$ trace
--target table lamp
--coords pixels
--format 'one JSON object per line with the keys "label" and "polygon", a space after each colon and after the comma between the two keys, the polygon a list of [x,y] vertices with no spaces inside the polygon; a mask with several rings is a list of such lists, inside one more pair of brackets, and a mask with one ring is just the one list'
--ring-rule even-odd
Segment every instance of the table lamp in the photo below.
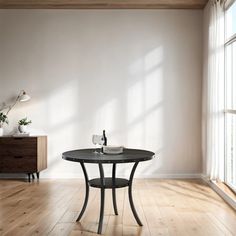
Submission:
{"label": "table lamp", "polygon": [[26,93],[24,90],[21,90],[17,97],[16,97],[15,101],[12,105],[6,106],[0,110],[3,110],[8,109],[6,113],[7,116],[8,114],[15,105],[19,102],[25,102],[31,99],[31,97],[27,94]]}

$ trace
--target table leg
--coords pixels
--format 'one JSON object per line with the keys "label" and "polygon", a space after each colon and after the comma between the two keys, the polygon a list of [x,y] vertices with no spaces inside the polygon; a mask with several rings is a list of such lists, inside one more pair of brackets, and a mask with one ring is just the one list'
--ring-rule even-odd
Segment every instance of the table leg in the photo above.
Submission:
{"label": "table leg", "polygon": [[32,174],[28,173],[28,182],[31,182],[31,175]]}
{"label": "table leg", "polygon": [[112,194],[113,206],[115,215],[118,215],[118,213],[116,199],[116,190],[115,186],[116,170],[116,165],[114,162],[112,170],[112,183],[113,185],[112,190]]}
{"label": "table leg", "polygon": [[139,218],[137,214],[136,210],[134,206],[132,194],[132,186],[134,174],[138,164],[139,164],[139,162],[135,162],[134,166],[133,167],[130,175],[129,184],[128,190],[129,200],[131,208],[131,209],[136,220],[139,226],[142,226],[142,223]]}
{"label": "table leg", "polygon": [[38,180],[40,176],[40,172],[37,172],[36,174],[37,178]]}
{"label": "table leg", "polygon": [[103,220],[104,214],[104,207],[105,197],[105,193],[104,172],[103,168],[102,163],[99,163],[99,168],[101,184],[101,198],[100,202],[101,200],[100,207],[100,213],[98,229],[97,233],[100,234],[102,233]]}
{"label": "table leg", "polygon": [[84,175],[85,181],[86,190],[85,195],[84,203],[80,213],[76,221],[79,221],[82,217],[84,213],[87,206],[89,195],[89,182],[88,177],[84,163],[80,162]]}

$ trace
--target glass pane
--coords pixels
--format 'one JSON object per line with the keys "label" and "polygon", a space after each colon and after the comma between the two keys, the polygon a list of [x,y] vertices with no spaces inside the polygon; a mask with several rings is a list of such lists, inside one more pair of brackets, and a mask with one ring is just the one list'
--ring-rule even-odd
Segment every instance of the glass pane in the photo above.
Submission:
{"label": "glass pane", "polygon": [[236,42],[226,46],[225,57],[226,58],[225,62],[226,68],[225,66],[226,72],[225,70],[226,79],[225,83],[226,87],[226,102],[225,100],[226,109],[236,109]]}
{"label": "glass pane", "polygon": [[236,190],[236,114],[232,114],[228,113],[226,115],[226,160],[226,171],[227,175],[226,177],[226,181],[230,186]]}
{"label": "glass pane", "polygon": [[232,55],[233,53],[232,58],[232,104],[233,102],[232,107],[234,109],[236,109],[236,40],[232,45]]}
{"label": "glass pane", "polygon": [[230,37],[236,33],[236,0],[232,5],[226,12],[226,40],[230,38]]}
{"label": "glass pane", "polygon": [[226,109],[232,109],[232,44],[228,45],[226,48],[225,54],[226,53],[225,57],[226,59],[225,64],[226,62],[226,68],[225,66],[226,72],[225,71],[226,77],[226,100],[225,105],[226,103]]}

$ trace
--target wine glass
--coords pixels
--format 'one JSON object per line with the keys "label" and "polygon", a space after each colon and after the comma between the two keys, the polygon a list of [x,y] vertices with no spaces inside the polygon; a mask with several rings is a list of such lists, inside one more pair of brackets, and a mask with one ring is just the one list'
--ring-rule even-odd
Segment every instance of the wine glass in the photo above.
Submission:
{"label": "wine glass", "polygon": [[99,147],[100,147],[104,144],[104,140],[103,135],[93,135],[92,137],[92,141],[93,143],[96,147],[94,153],[101,154],[101,152],[99,152]]}

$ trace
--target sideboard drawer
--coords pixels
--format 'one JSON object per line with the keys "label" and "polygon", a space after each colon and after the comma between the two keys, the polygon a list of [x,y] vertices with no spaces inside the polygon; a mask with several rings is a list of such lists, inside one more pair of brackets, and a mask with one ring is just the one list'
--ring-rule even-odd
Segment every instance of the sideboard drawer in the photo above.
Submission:
{"label": "sideboard drawer", "polygon": [[15,137],[9,136],[4,136],[0,137],[0,173],[27,173],[29,182],[31,181],[31,174],[36,173],[39,180],[39,172],[47,168],[47,136],[40,135],[42,136]]}
{"label": "sideboard drawer", "polygon": [[20,172],[26,172],[37,171],[37,160],[36,156],[28,156],[16,155],[14,156],[1,156],[0,159],[0,173],[7,173]]}
{"label": "sideboard drawer", "polygon": [[7,138],[1,138],[0,141],[0,156],[36,156],[37,154],[37,138],[14,138],[11,137]]}

